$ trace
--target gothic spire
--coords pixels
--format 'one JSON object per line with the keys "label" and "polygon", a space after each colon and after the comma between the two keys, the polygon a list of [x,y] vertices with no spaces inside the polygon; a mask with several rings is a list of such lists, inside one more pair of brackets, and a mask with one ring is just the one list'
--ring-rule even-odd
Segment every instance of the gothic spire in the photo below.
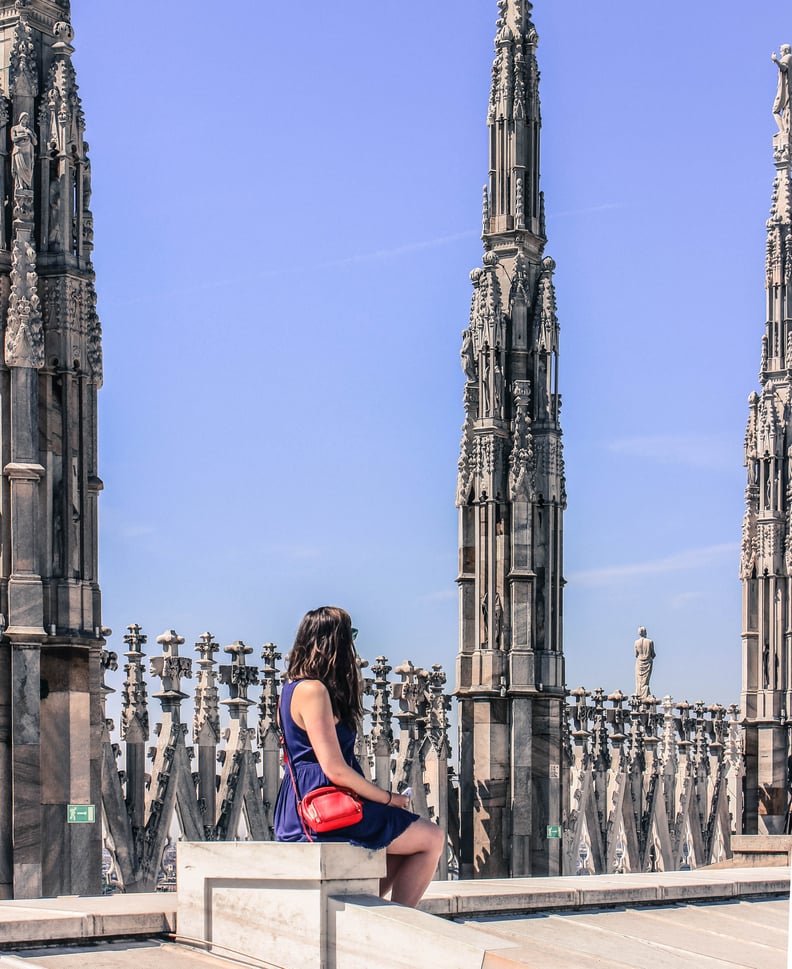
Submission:
{"label": "gothic spire", "polygon": [[[544,778],[561,759],[561,725],[554,706],[564,694],[564,665],[562,632],[563,564],[562,516],[566,503],[558,378],[558,325],[552,260],[544,257],[545,233],[539,174],[541,124],[536,53],[538,38],[526,0],[499,0],[488,115],[489,181],[483,193],[483,263],[471,273],[473,293],[469,324],[463,333],[460,357],[465,380],[463,398],[465,413],[460,453],[457,498],[460,520],[460,645],[457,684],[463,727],[462,759],[469,743],[476,753],[460,781],[461,815],[479,819],[463,830],[462,871],[491,877],[554,873],[558,865],[544,843],[538,848],[535,835],[560,822],[554,805],[532,803],[525,777]],[[508,772],[518,757],[525,770]],[[499,791],[497,806],[487,792]]]}
{"label": "gothic spire", "polygon": [[782,44],[779,55],[773,54],[772,58],[778,69],[778,86],[772,110],[778,130],[773,139],[773,154],[776,173],[773,185],[770,214],[767,224],[766,283],[768,293],[766,330],[763,346],[760,380],[763,386],[770,377],[777,379],[792,366],[792,326],[786,321],[792,266],[792,138],[792,105],[789,100],[792,83],[792,47]]}
{"label": "gothic spire", "polygon": [[779,55],[773,54],[778,84],[772,111],[778,129],[773,138],[775,174],[770,215],[767,222],[765,331],[761,342],[760,393],[751,392],[745,446],[747,474],[740,568],[743,585],[743,676],[741,705],[746,733],[746,770],[745,831],[753,833],[776,833],[782,830],[786,808],[789,692],[784,682],[792,660],[787,632],[791,605],[789,586],[792,566],[792,424],[789,417],[792,400],[792,146],[792,106],[790,100],[792,77],[792,47],[783,44]]}
{"label": "gothic spire", "polygon": [[524,0],[498,0],[499,15],[496,26],[495,55],[492,67],[492,80],[487,121],[490,131],[489,223],[485,227],[485,236],[515,230],[526,230],[536,235],[541,235],[541,201],[539,187],[539,131],[541,123],[538,89],[539,73],[536,58],[538,35],[530,16],[531,4]]}

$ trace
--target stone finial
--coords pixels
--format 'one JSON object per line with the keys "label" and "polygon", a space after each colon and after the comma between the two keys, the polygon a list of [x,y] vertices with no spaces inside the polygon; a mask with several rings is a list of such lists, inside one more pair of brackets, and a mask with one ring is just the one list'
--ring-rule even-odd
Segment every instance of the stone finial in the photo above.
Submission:
{"label": "stone finial", "polygon": [[592,720],[592,731],[594,767],[598,770],[606,770],[610,765],[610,757],[607,715],[605,708],[605,691],[601,688],[596,688],[592,694],[593,703]]}
{"label": "stone finial", "polygon": [[743,729],[740,720],[741,710],[736,704],[731,704],[728,709],[727,734],[725,758],[732,769],[743,767],[744,760]]}
{"label": "stone finial", "polygon": [[553,278],[556,267],[555,261],[547,256],[542,263],[542,271],[539,278],[534,314],[534,328],[536,349],[544,353],[558,352],[559,346],[559,328],[557,312],[557,303]]}
{"label": "stone finial", "polygon": [[199,641],[195,643],[195,650],[200,655],[197,661],[198,675],[195,692],[195,703],[193,727],[193,736],[195,743],[200,743],[202,737],[208,732],[208,738],[212,743],[216,743],[220,735],[219,696],[217,684],[216,662],[213,655],[221,648],[210,632],[205,632],[199,637]]}
{"label": "stone finial", "polygon": [[124,668],[126,674],[122,692],[122,708],[121,731],[122,739],[130,739],[134,736],[136,742],[144,741],[148,737],[149,727],[147,704],[147,691],[143,665],[144,654],[142,648],[148,640],[137,623],[128,627],[128,632],[123,638],[128,648],[125,654],[128,661]]}
{"label": "stone finial", "polygon": [[184,645],[185,639],[172,630],[167,630],[157,637],[157,643],[163,647],[163,655],[158,657],[152,657],[150,661],[150,671],[153,676],[159,677],[162,681],[162,688],[160,692],[154,695],[159,699],[179,702],[188,696],[181,691],[181,677],[192,677],[192,659],[179,655],[179,646]]}
{"label": "stone finial", "polygon": [[253,648],[238,640],[224,648],[224,652],[232,655],[232,662],[230,666],[226,665],[220,667],[220,681],[229,687],[231,698],[221,702],[226,705],[237,704],[248,706],[254,701],[248,699],[247,692],[250,686],[258,683],[258,668],[253,666],[247,666],[245,657],[253,653]]}
{"label": "stone finial", "polygon": [[66,21],[59,21],[54,24],[53,33],[55,37],[55,42],[52,46],[55,51],[69,56],[75,51],[72,45],[75,34],[72,25]]}
{"label": "stone finial", "polygon": [[673,698],[669,694],[663,698],[661,706],[662,710],[662,733],[660,749],[660,757],[667,771],[673,772],[676,770],[676,755],[677,751],[676,738],[676,721],[673,713],[674,705]]}
{"label": "stone finial", "polygon": [[20,13],[20,18],[15,28],[9,58],[9,93],[14,96],[25,97],[36,97],[39,92],[37,57],[36,46],[33,39],[33,32],[27,20],[25,9],[28,4],[19,5],[22,0],[17,0],[17,8]]}
{"label": "stone finial", "polygon": [[269,730],[277,730],[278,686],[279,673],[278,664],[282,657],[274,643],[265,643],[262,647],[261,655],[263,662],[262,674],[263,678],[259,706],[259,737],[263,738]]}
{"label": "stone finial", "polygon": [[387,675],[393,670],[384,656],[378,656],[371,670],[373,674],[373,693],[374,699],[371,715],[371,727],[370,736],[372,749],[375,755],[389,753],[393,748],[392,711],[390,703],[390,686]]}
{"label": "stone finial", "polygon": [[448,734],[449,724],[448,714],[451,704],[451,699],[445,692],[447,677],[441,665],[434,664],[428,676],[428,693],[427,730],[430,741],[438,754],[449,750]]}

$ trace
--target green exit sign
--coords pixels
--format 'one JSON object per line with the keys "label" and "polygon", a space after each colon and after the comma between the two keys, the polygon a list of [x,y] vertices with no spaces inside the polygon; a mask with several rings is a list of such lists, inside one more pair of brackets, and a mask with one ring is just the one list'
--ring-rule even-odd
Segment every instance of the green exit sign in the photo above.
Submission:
{"label": "green exit sign", "polygon": [[67,807],[67,819],[68,823],[95,823],[96,817],[95,805],[91,804],[69,804]]}
{"label": "green exit sign", "polygon": [[561,839],[561,830],[560,825],[547,825],[547,833],[546,837],[549,839]]}

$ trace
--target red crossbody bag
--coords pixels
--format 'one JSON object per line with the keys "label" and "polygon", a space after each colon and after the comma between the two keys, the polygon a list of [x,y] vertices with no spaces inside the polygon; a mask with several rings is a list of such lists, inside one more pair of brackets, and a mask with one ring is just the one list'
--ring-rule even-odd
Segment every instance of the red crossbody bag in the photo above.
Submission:
{"label": "red crossbody bag", "polygon": [[284,733],[281,727],[279,700],[278,709],[278,725],[281,745],[283,749],[284,763],[289,773],[295,794],[298,812],[304,832],[308,841],[315,841],[308,829],[315,834],[332,831],[358,823],[363,815],[361,800],[358,795],[347,789],[334,786],[323,786],[308,793],[305,797],[301,798],[289,755]]}

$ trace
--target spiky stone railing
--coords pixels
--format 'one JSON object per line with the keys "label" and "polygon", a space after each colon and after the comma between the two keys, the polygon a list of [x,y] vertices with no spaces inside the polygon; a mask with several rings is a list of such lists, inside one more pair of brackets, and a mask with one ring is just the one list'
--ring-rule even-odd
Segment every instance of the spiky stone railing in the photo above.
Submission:
{"label": "spiky stone railing", "polygon": [[607,696],[602,688],[591,692],[581,687],[570,692],[567,706],[563,840],[564,874],[587,874],[634,871],[675,870],[713,864],[731,857],[731,834],[742,830],[744,758],[738,708],[665,699],[630,697],[618,691]]}
{"label": "spiky stone railing", "polygon": [[[279,670],[281,655],[273,643],[262,646],[260,668],[247,662],[254,650],[240,640],[224,648],[231,662],[218,667],[214,655],[221,649],[211,633],[203,633],[194,647],[198,654],[191,747],[187,741],[188,725],[181,710],[189,695],[182,691],[182,679],[192,677],[192,659],[179,654],[185,640],[171,629],[157,638],[163,654],[150,658],[150,674],[161,679],[161,689],[152,695],[161,705],[161,721],[154,726],[158,744],[145,753],[149,732],[148,694],[144,668],[146,637],[139,626],[131,625],[124,639],[127,648],[121,712],[121,745],[113,742],[114,723],[104,716],[102,784],[105,843],[110,855],[113,882],[125,891],[152,891],[161,880],[167,852],[175,833],[190,840],[272,839],[273,814],[281,773],[276,713],[282,674]],[[401,680],[392,684],[387,676],[393,669],[381,655],[365,677],[366,662],[360,663],[366,693],[373,701],[364,721],[358,752],[364,772],[383,787],[412,788],[415,809],[449,831],[450,746],[448,738],[450,698],[445,693],[446,676],[438,665],[427,671],[407,661],[395,670]],[[248,693],[260,685],[257,726],[248,726],[248,715],[255,702]],[[107,649],[102,656],[105,673],[118,670],[117,654]],[[398,702],[398,731],[394,734],[391,698]],[[443,859],[438,874],[443,878],[448,874],[448,861]],[[221,729],[221,708],[226,710],[228,727]],[[104,683],[104,698],[116,691]],[[454,833],[450,840],[452,857],[457,838]],[[218,684],[229,694],[221,700]]]}

